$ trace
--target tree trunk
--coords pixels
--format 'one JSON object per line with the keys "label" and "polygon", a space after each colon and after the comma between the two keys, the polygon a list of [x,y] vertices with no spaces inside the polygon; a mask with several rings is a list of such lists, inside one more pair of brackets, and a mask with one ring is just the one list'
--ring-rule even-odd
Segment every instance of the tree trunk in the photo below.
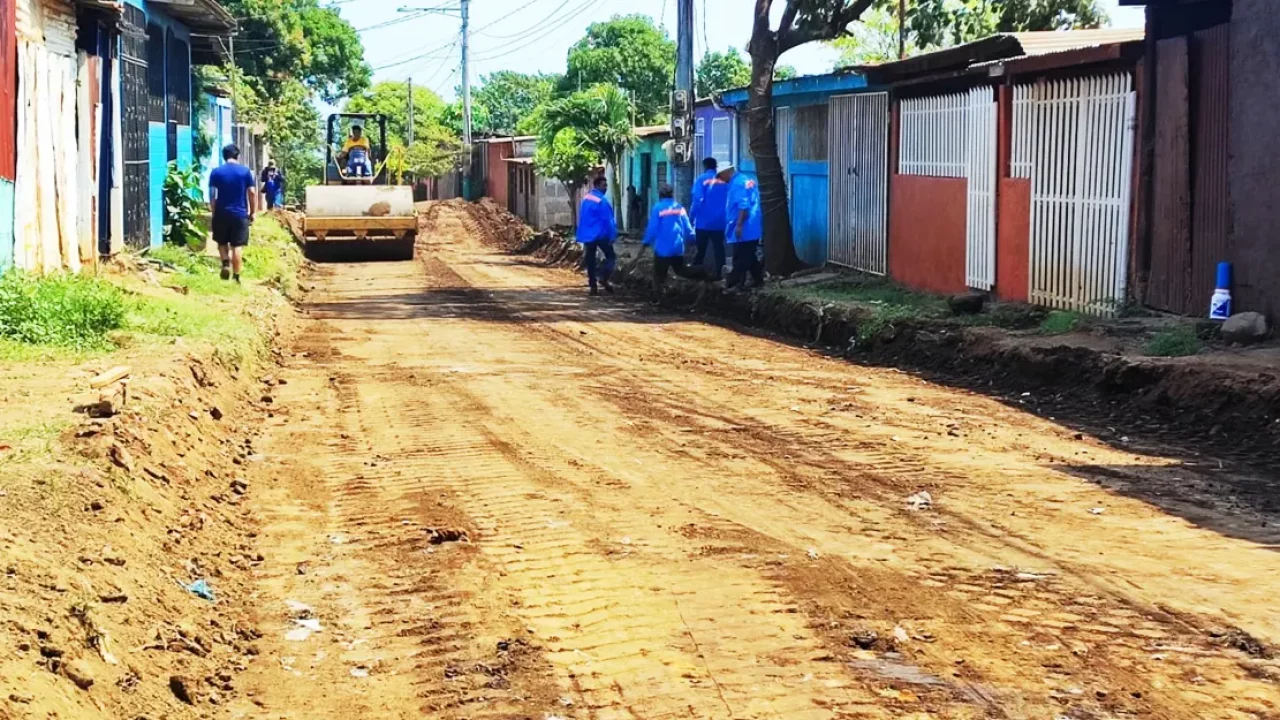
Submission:
{"label": "tree trunk", "polygon": [[611,193],[611,199],[615,215],[615,221],[619,229],[624,228],[623,221],[621,191],[620,183],[621,175],[620,170],[621,153],[609,160],[612,167],[612,176],[610,179]]}
{"label": "tree trunk", "polygon": [[803,264],[797,256],[793,242],[786,183],[778,150],[772,102],[773,80],[778,54],[777,39],[767,26],[758,23],[748,48],[752,59],[752,75],[747,112],[750,125],[749,146],[756,165],[763,216],[764,261],[767,272],[777,276],[788,276],[802,268]]}
{"label": "tree trunk", "polygon": [[571,221],[571,227],[576,228],[578,223],[577,212],[577,200],[576,195],[578,187],[578,183],[562,183],[565,188],[568,195],[568,204],[570,209]]}

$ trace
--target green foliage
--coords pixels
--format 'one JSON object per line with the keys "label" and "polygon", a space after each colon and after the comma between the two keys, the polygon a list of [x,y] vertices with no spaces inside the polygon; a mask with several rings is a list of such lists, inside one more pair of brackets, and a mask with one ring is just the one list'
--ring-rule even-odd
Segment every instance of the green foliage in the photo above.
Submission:
{"label": "green foliage", "polygon": [[576,205],[577,193],[589,175],[598,164],[599,156],[587,147],[578,132],[573,127],[563,127],[541,137],[535,151],[534,162],[540,174],[554,178],[562,183],[568,192],[570,209],[576,225]]}
{"label": "green foliage", "polygon": [[1043,335],[1060,335],[1084,329],[1088,325],[1085,317],[1079,313],[1067,311],[1055,310],[1049,312],[1038,328],[1038,332]]}
{"label": "green foliage", "polygon": [[87,276],[61,274],[38,278],[15,271],[0,276],[0,338],[29,345],[47,345],[83,349],[99,349],[106,346],[108,333],[124,327],[126,314],[125,296],[117,287],[103,280]]}
{"label": "green foliage", "polygon": [[[254,281],[285,290],[292,287],[298,266],[301,261],[300,252],[286,229],[272,215],[257,216],[251,228],[251,242],[244,252],[243,280]],[[198,251],[193,251],[184,246],[167,245],[149,250],[148,257],[172,267],[174,271],[163,280],[170,287],[183,287],[196,294],[205,295],[230,295],[244,292],[243,286],[221,280],[219,276],[220,262],[217,257]]]}
{"label": "green foliage", "polygon": [[258,90],[259,83],[236,67],[226,67],[227,81],[235,90],[239,122],[263,125],[273,156],[288,178],[286,193],[289,202],[296,202],[307,185],[319,183],[323,167],[321,118],[313,102],[314,95],[301,80],[279,80],[273,82],[275,90],[271,95]]}
{"label": "green foliage", "polygon": [[798,76],[798,72],[794,66],[788,65],[776,65],[774,72],[774,81],[782,81],[792,79]]}
{"label": "green foliage", "polygon": [[570,138],[592,157],[607,160],[613,167],[612,197],[615,211],[620,216],[621,209],[618,173],[623,152],[636,141],[630,120],[631,106],[625,94],[617,86],[598,85],[546,104],[543,109],[543,124],[540,144],[554,144],[559,139],[563,144],[569,140],[558,138],[562,130],[570,129],[575,132]]}
{"label": "green foliage", "polygon": [[447,130],[441,128],[439,136],[426,142],[415,143],[404,151],[404,170],[416,177],[433,177],[440,176],[454,167],[463,149],[460,141]]}
{"label": "green foliage", "polygon": [[490,113],[488,128],[494,132],[508,134],[517,134],[520,123],[534,112],[535,108],[550,100],[557,84],[561,80],[558,76],[543,74],[529,74],[506,70],[482,76],[480,86],[473,91],[473,102],[485,107]]}
{"label": "green foliage", "polygon": [[676,65],[676,46],[663,29],[656,26],[652,18],[644,15],[615,16],[609,21],[590,24],[585,37],[569,50],[566,75],[561,81],[560,89],[569,92],[599,84],[609,85],[621,91],[624,97],[634,98],[638,124],[656,122],[667,114],[669,107],[669,96]]}
{"label": "green foliage", "polygon": [[[907,4],[907,56],[973,41],[1000,32],[1044,31],[1102,27],[1108,19],[1096,0],[913,0]],[[864,14],[861,21],[850,26],[848,34],[830,43],[841,55],[836,67],[890,61],[898,58],[899,40],[898,5],[896,0],[878,0],[871,10]]]}
{"label": "green foliage", "polygon": [[1161,357],[1182,357],[1198,354],[1205,346],[1192,325],[1182,324],[1154,335],[1147,344],[1145,350],[1147,355]]}
{"label": "green foliage", "polygon": [[257,91],[273,98],[278,97],[277,90],[281,84],[299,80],[312,93],[331,103],[365,89],[370,83],[371,71],[363,56],[363,46],[354,28],[340,16],[337,8],[321,7],[319,0],[224,0],[223,5],[239,19],[236,63],[246,74]]}
{"label": "green foliage", "polygon": [[[439,122],[446,128],[457,136],[461,138],[463,127],[463,105],[460,99],[445,106],[440,114]],[[471,123],[473,134],[483,133],[492,131],[492,120],[489,108],[473,99],[471,109]]]}
{"label": "green foliage", "polygon": [[207,207],[201,199],[201,177],[196,167],[182,168],[175,162],[171,162],[164,183],[163,191],[165,206],[165,216],[164,235],[166,242],[185,246],[197,250],[202,250],[206,244],[209,231],[206,212]]}
{"label": "green foliage", "polygon": [[731,47],[725,52],[708,51],[703,57],[696,70],[696,80],[697,96],[701,98],[709,97],[716,93],[745,86],[750,82],[751,74],[750,67],[737,48]]}
{"label": "green foliage", "polygon": [[[345,111],[353,113],[381,114],[387,116],[387,132],[391,138],[407,143],[408,107],[408,86],[406,82],[384,81],[351,97],[345,106]],[[429,142],[432,138],[433,130],[441,127],[441,115],[446,105],[438,95],[425,87],[417,86],[414,90],[414,142]]]}

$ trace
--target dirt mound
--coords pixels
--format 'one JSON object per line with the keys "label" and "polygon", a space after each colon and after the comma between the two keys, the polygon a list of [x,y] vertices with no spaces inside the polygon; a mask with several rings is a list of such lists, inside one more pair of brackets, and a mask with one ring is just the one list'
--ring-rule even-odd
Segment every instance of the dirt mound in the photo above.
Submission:
{"label": "dirt mound", "polygon": [[519,218],[501,207],[490,198],[484,198],[474,203],[453,202],[453,208],[463,210],[477,227],[480,236],[487,244],[512,254],[530,256],[539,258],[549,265],[577,266],[581,261],[582,255],[581,246],[573,239],[573,229],[568,227],[558,227],[535,231]]}
{"label": "dirt mound", "polygon": [[255,546],[257,520],[244,504],[252,490],[242,472],[257,460],[253,439],[271,390],[204,358],[182,357],[133,371],[127,410],[111,418],[75,421],[43,459],[18,458],[34,481],[8,483],[0,494],[4,582],[0,605],[0,718],[80,718],[195,717],[237,695],[237,677],[256,657],[257,619],[244,606],[251,593],[251,573],[264,559]]}

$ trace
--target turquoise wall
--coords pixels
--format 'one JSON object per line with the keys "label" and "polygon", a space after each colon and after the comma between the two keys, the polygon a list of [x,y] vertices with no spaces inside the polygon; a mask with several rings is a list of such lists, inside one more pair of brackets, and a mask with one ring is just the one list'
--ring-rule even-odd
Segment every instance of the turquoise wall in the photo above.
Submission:
{"label": "turquoise wall", "polygon": [[0,179],[0,272],[12,266],[15,238],[14,229],[15,215],[14,217],[15,186],[10,180]]}
{"label": "turquoise wall", "polygon": [[163,200],[163,184],[168,165],[167,134],[165,125],[158,123],[149,123],[149,201],[151,232],[150,243],[153,248],[163,244],[164,205]]}
{"label": "turquoise wall", "polygon": [[177,161],[180,167],[184,169],[190,168],[194,162],[194,138],[193,129],[188,126],[179,125],[177,129]]}

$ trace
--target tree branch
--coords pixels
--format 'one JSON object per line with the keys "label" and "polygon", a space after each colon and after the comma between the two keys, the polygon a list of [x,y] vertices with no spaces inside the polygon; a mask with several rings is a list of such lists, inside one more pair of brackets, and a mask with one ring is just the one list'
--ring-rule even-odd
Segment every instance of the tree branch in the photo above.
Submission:
{"label": "tree branch", "polygon": [[[813,41],[836,39],[842,35],[848,25],[858,20],[875,0],[856,0],[849,6],[835,11],[832,16],[830,24],[823,26],[817,24],[787,32],[785,36],[780,36],[778,46],[779,56],[789,50]],[[793,9],[795,0],[790,0],[788,11]]]}
{"label": "tree branch", "polygon": [[[773,0],[756,0],[755,14],[753,22],[752,41],[758,38],[764,38],[767,34],[771,32],[769,25],[769,18]],[[749,55],[752,53],[752,42],[748,41],[746,49]]]}
{"label": "tree branch", "polygon": [[788,39],[791,35],[798,11],[798,4],[797,0],[789,0],[780,22],[777,37],[780,49],[787,43]]}

